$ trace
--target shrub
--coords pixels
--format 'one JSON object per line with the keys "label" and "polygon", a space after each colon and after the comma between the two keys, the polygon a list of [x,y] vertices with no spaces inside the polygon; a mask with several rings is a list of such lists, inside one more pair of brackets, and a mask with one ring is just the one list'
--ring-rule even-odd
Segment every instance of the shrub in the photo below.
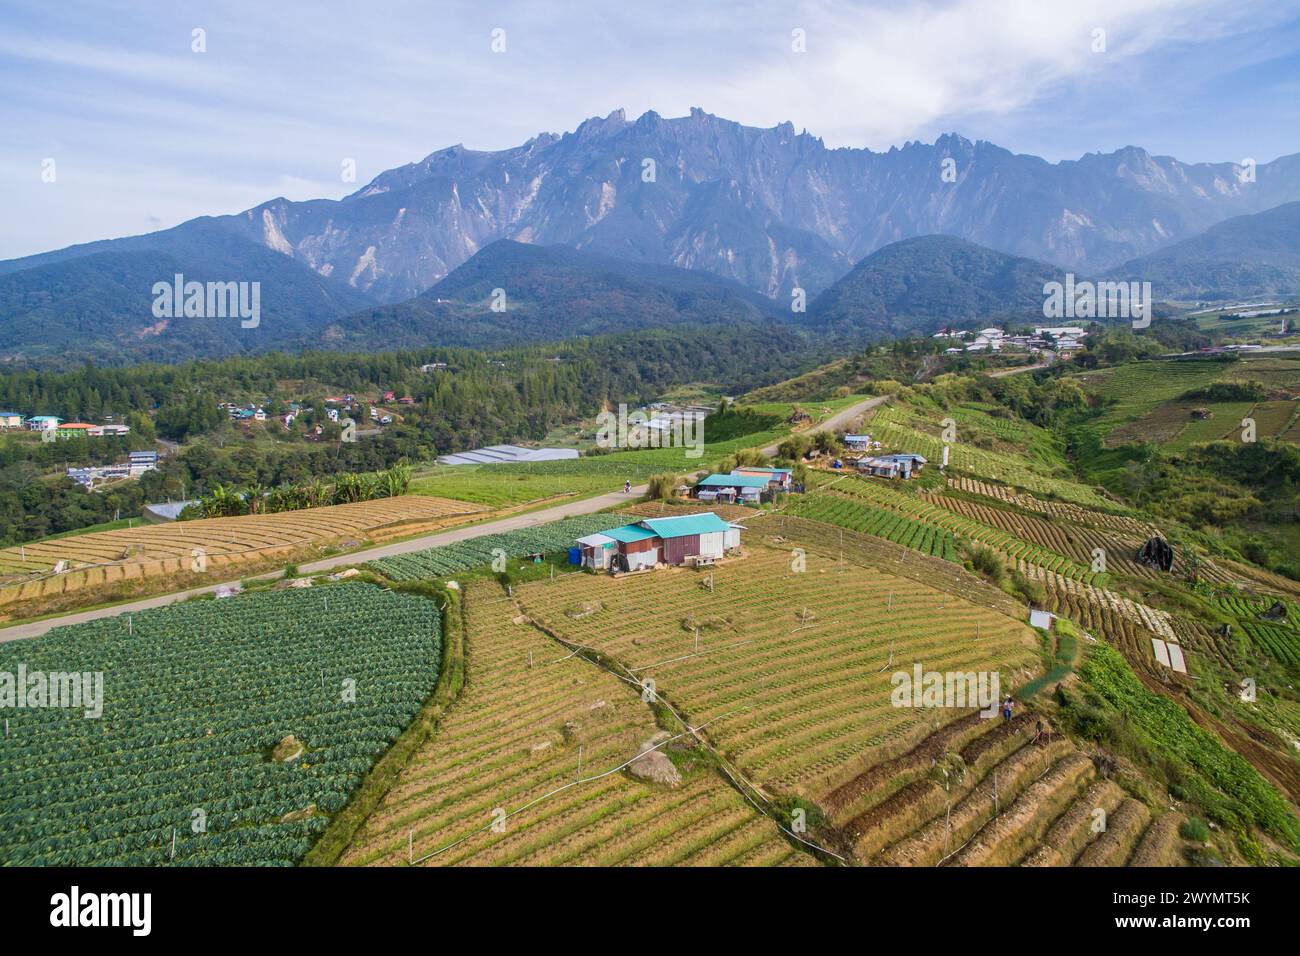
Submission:
{"label": "shrub", "polygon": [[1180,825],[1179,832],[1184,838],[1194,842],[1203,843],[1209,839],[1209,829],[1206,823],[1198,817],[1190,817]]}
{"label": "shrub", "polygon": [[678,482],[677,476],[672,473],[661,473],[649,476],[647,486],[646,498],[650,500],[660,500],[672,498]]}
{"label": "shrub", "polygon": [[1046,600],[1046,594],[1044,586],[1038,582],[1031,581],[1018,570],[1013,570],[1010,575],[1010,584],[1012,593],[1019,595],[1032,607],[1042,607]]}
{"label": "shrub", "polygon": [[969,552],[969,565],[972,570],[982,575],[995,584],[1001,584],[1005,576],[1005,569],[1003,563],[994,550],[978,545],[972,545]]}

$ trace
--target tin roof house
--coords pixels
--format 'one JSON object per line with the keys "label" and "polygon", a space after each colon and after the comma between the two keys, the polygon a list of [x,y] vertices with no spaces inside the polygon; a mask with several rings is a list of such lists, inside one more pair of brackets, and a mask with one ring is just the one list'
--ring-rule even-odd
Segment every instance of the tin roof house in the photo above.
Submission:
{"label": "tin roof house", "polygon": [[910,479],[914,473],[919,473],[928,461],[922,455],[909,453],[901,453],[860,459],[857,463],[857,467],[861,472],[880,477]]}
{"label": "tin roof house", "polygon": [[708,564],[722,558],[726,552],[740,546],[740,526],[727,522],[711,512],[698,514],[648,519],[577,539],[576,543],[581,550],[581,565],[596,570],[632,571],[648,569],[658,565]]}
{"label": "tin roof house", "polygon": [[695,496],[698,500],[716,502],[737,502],[757,504],[761,501],[762,493],[769,488],[769,479],[764,475],[723,474],[712,474],[700,480],[695,487]]}
{"label": "tin roof house", "polygon": [[738,476],[757,477],[766,478],[770,486],[783,490],[789,490],[792,483],[792,469],[786,468],[776,468],[756,466],[740,466],[732,470],[731,475]]}

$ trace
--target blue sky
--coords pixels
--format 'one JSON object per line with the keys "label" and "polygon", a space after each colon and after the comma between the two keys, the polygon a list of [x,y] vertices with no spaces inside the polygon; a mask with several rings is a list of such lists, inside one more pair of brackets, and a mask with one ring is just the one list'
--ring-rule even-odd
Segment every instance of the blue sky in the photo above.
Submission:
{"label": "blue sky", "polygon": [[[380,172],[456,142],[484,150],[515,145],[542,130],[560,132],[617,108],[677,117],[694,106],[750,125],[770,126],[787,119],[836,145],[881,149],[951,131],[1057,161],[1134,144],[1187,161],[1265,161],[1300,150],[1300,11],[1294,4],[1248,0],[1098,0],[1088,3],[1045,0],[984,0],[680,3],[675,0],[559,3],[250,0],[101,2],[4,0],[0,22],[0,259],[166,227],[197,215],[233,213],[279,194],[297,199],[344,196]],[[346,158],[356,160],[356,183],[344,182],[339,172]],[[492,52],[492,30],[505,30],[505,53]],[[205,30],[206,52],[193,52],[193,30]],[[806,34],[806,53],[791,49],[795,29]],[[54,159],[54,182],[41,179],[46,159]]]}

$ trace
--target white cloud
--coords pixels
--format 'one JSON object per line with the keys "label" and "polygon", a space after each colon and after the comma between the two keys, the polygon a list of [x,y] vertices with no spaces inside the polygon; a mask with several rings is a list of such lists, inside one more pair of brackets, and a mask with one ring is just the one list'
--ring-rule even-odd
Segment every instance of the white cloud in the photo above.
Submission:
{"label": "white cloud", "polygon": [[[260,0],[231,0],[197,15],[180,6],[101,9],[81,15],[77,29],[39,0],[11,0],[0,13],[0,194],[12,226],[0,232],[0,256],[14,256],[86,239],[139,232],[154,217],[167,226],[192,216],[233,212],[278,194],[338,198],[357,187],[337,179],[341,158],[356,157],[358,182],[454,142],[483,150],[511,146],[542,130],[562,132],[615,108],[683,116],[692,105],[753,126],[789,120],[837,145],[884,147],[951,128],[975,137],[1032,122],[1039,146],[1052,145],[1055,99],[1074,104],[1080,128],[1101,120],[1086,112],[1096,90],[1109,90],[1109,101],[1151,102],[1155,92],[1136,85],[1149,61],[1191,48],[1206,73],[1228,68],[1193,44],[1252,31],[1262,36],[1284,11],[1262,0],[1100,0],[1087,4],[1059,0],[892,0],[870,3],[751,0],[720,5],[668,0],[649,6],[611,0],[598,6],[553,2],[467,3],[396,0],[363,15],[341,0],[321,0],[306,18]],[[98,193],[44,190],[31,165],[51,154]],[[207,29],[208,53],[189,53],[190,29]],[[490,30],[507,29],[508,53],[490,52]],[[791,53],[790,30],[807,30],[808,53]],[[1092,29],[1107,30],[1107,53],[1091,52]],[[1140,127],[1126,141],[1142,143]]]}

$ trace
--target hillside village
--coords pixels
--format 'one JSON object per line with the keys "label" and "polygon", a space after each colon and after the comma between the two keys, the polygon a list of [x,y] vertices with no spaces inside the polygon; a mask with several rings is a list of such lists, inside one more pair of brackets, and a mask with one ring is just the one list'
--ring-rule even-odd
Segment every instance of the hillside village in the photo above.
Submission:
{"label": "hillside village", "polygon": [[977,332],[961,331],[946,328],[932,334],[934,339],[960,342],[945,349],[945,354],[954,355],[965,353],[1024,353],[1032,356],[1065,357],[1083,348],[1089,333],[1085,328],[1070,326],[1034,327],[1032,334],[1007,332],[1004,328],[992,327],[982,329]]}

